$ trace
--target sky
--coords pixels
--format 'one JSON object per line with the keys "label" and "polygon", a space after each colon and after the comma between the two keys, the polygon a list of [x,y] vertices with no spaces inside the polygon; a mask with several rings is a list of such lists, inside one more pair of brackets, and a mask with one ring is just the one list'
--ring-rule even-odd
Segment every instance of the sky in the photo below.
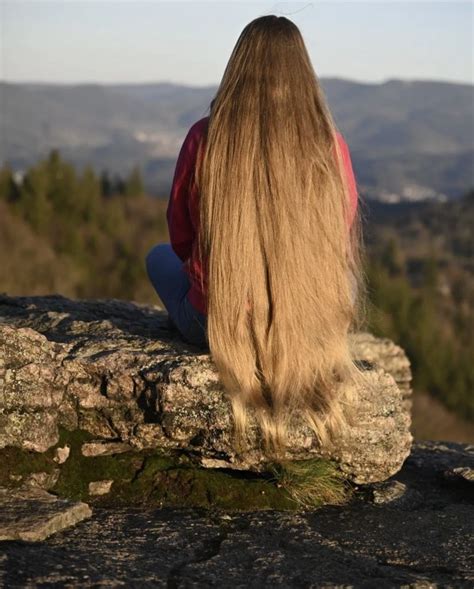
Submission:
{"label": "sky", "polygon": [[0,0],[0,80],[12,82],[88,83],[129,83],[170,82],[197,86],[218,85],[232,50],[243,28],[253,19],[266,14],[282,15],[293,21],[301,31],[317,75],[321,77],[338,77],[363,82],[382,82],[390,79],[452,81],[472,84],[474,80],[473,53],[473,2],[408,1],[402,0],[387,2],[376,0],[365,2],[355,0],[302,2],[181,1],[103,0]]}

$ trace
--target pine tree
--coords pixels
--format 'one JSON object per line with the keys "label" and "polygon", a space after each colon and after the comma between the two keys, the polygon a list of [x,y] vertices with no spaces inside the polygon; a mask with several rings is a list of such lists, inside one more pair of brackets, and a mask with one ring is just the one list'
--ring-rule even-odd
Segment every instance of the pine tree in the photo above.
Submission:
{"label": "pine tree", "polygon": [[126,181],[126,188],[125,192],[126,196],[134,198],[139,197],[144,194],[144,188],[140,170],[139,166],[134,166]]}
{"label": "pine tree", "polygon": [[0,200],[3,200],[7,202],[14,202],[18,200],[20,193],[19,187],[16,182],[14,176],[13,170],[7,162],[0,170]]}
{"label": "pine tree", "polygon": [[393,236],[386,243],[382,251],[381,258],[381,262],[391,276],[397,276],[403,273],[405,268],[405,261],[397,241]]}
{"label": "pine tree", "polygon": [[107,198],[111,196],[113,191],[112,182],[110,178],[109,172],[106,170],[102,170],[100,175],[100,179],[101,193],[104,198]]}
{"label": "pine tree", "polygon": [[50,225],[52,214],[52,209],[51,204],[48,199],[48,186],[49,182],[46,170],[40,165],[39,165],[28,170],[25,175],[19,193],[19,198],[13,205],[14,212],[27,221],[28,224],[39,234],[43,234],[47,232]]}
{"label": "pine tree", "polygon": [[87,223],[96,223],[98,217],[101,204],[101,186],[100,181],[96,176],[92,167],[88,164],[84,169],[78,183],[78,190],[77,199],[80,204],[80,214],[83,221]]}

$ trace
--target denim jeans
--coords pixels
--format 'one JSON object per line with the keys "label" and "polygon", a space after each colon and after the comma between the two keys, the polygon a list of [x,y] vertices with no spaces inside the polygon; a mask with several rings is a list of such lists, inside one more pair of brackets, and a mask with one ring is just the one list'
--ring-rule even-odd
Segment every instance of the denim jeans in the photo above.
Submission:
{"label": "denim jeans", "polygon": [[183,268],[183,262],[176,254],[169,243],[161,243],[152,247],[146,257],[146,268],[149,279],[164,305],[172,322],[186,341],[200,347],[208,348],[207,333],[207,315],[200,313],[189,301],[187,294],[190,288],[189,278]]}

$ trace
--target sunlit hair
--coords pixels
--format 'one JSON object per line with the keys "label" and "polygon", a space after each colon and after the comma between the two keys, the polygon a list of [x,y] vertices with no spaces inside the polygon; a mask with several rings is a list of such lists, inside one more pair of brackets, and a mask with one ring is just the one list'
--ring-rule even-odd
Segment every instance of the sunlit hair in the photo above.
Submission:
{"label": "sunlit hair", "polygon": [[208,296],[208,339],[210,352],[233,407],[237,448],[246,448],[249,408],[257,419],[267,453],[278,456],[287,444],[291,418],[296,413],[306,419],[322,445],[330,443],[332,433],[350,425],[352,400],[342,396],[340,385],[362,373],[354,361],[348,333],[361,325],[366,308],[360,207],[349,232],[349,195],[334,123],[298,27],[287,18],[267,14],[250,22],[239,36],[210,109],[208,128],[199,146],[195,177],[200,196],[199,243]]}

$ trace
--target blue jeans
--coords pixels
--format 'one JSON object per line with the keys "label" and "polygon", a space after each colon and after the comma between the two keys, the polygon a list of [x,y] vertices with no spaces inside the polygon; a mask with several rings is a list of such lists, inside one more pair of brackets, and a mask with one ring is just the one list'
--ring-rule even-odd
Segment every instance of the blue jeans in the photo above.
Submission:
{"label": "blue jeans", "polygon": [[146,268],[149,279],[164,305],[171,320],[186,341],[201,347],[208,347],[207,334],[207,315],[200,313],[189,301],[187,294],[190,288],[189,278],[183,268],[183,262],[176,254],[169,243],[161,243],[152,247],[146,257]]}

